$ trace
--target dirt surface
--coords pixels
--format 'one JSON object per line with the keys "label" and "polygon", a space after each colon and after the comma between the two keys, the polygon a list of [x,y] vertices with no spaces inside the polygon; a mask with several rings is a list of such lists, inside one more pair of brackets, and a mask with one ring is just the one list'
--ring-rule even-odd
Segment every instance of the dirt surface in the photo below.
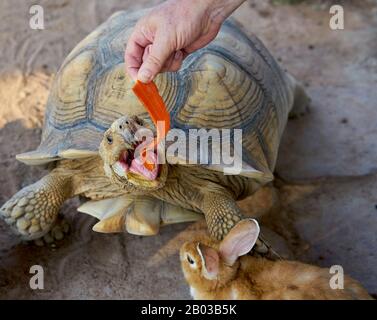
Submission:
{"label": "dirt surface", "polygon": [[[257,34],[283,66],[303,82],[312,99],[311,112],[305,116],[289,122],[280,151],[275,188],[266,188],[241,203],[243,210],[251,215],[260,217],[266,234],[278,250],[297,259],[323,266],[342,265],[345,271],[360,281],[372,293],[377,293],[377,257],[375,253],[377,244],[377,132],[376,128],[377,102],[377,3],[373,1],[340,1],[345,10],[345,30],[332,31],[328,26],[330,1],[305,1],[298,5],[273,5],[266,1],[247,1],[233,16],[245,26],[247,31]],[[0,298],[40,299],[44,298],[111,299],[189,299],[189,291],[180,269],[177,250],[184,241],[205,230],[203,223],[165,227],[157,237],[141,237],[124,234],[106,235],[95,233],[91,229],[96,219],[77,213],[78,199],[73,199],[64,205],[62,212],[71,223],[72,231],[56,248],[40,247],[22,242],[10,232],[5,224],[0,220]],[[36,1],[2,0],[0,7],[0,206],[21,188],[39,179],[45,172],[42,168],[25,166],[15,160],[15,154],[34,149],[39,144],[45,104],[52,79],[64,58],[79,41],[114,12],[123,9],[134,10],[155,4],[160,1],[71,1],[38,1],[44,8],[45,30],[33,30],[29,28],[29,9]],[[45,271],[45,290],[33,290],[29,289],[30,267],[36,264],[43,266]]]}

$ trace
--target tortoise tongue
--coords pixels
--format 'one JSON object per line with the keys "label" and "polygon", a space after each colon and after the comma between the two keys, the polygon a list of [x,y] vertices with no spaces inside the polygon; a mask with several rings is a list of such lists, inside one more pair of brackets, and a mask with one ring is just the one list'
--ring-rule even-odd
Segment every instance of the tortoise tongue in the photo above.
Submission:
{"label": "tortoise tongue", "polygon": [[148,162],[148,163],[152,164],[152,168],[148,169],[145,165],[145,160],[141,158],[143,157],[138,156],[133,159],[129,168],[129,171],[136,174],[142,175],[145,179],[150,180],[154,180],[156,179],[158,174],[157,155],[153,152],[148,152],[147,156]]}

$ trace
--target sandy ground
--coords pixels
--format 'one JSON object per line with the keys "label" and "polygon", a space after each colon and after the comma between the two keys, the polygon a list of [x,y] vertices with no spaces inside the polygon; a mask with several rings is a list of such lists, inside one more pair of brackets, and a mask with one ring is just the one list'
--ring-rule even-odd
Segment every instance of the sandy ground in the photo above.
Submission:
{"label": "sandy ground", "polygon": [[[240,204],[249,215],[260,216],[266,233],[278,250],[297,259],[323,266],[342,265],[345,271],[360,281],[372,293],[377,293],[377,257],[375,253],[377,245],[377,132],[376,128],[377,102],[377,5],[375,1],[340,1],[345,7],[345,31],[331,31],[328,26],[330,1],[309,1],[293,6],[272,5],[267,1],[247,1],[234,15],[249,31],[258,35],[281,63],[304,83],[312,99],[311,113],[304,117],[290,121],[283,139],[276,173],[278,178],[274,188],[265,188]],[[124,234],[104,235],[91,232],[95,219],[76,212],[80,200],[74,199],[65,204],[62,212],[72,224],[72,233],[55,248],[40,247],[22,242],[10,232],[4,223],[0,221],[0,298],[64,298],[179,299],[190,297],[180,269],[177,251],[183,241],[204,230],[203,223],[166,227],[158,237],[146,238]],[[121,9],[134,10],[160,1],[72,1],[39,1],[45,12],[45,30],[39,31],[29,29],[29,8],[36,1],[2,0],[0,7],[0,205],[21,188],[35,181],[45,173],[42,168],[25,166],[15,160],[15,154],[36,148],[39,143],[45,104],[52,78],[64,58],[79,41],[112,13]],[[32,291],[29,287],[29,268],[35,264],[43,265],[45,272],[45,289]]]}

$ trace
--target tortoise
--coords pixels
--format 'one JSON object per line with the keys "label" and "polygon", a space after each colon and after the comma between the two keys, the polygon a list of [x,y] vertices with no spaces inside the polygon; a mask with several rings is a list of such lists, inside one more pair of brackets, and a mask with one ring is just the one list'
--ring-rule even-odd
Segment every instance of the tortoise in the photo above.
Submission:
{"label": "tortoise", "polygon": [[[158,233],[161,225],[197,220],[204,215],[210,235],[220,241],[243,217],[236,201],[252,194],[259,188],[272,180],[280,141],[290,113],[303,110],[308,100],[302,87],[292,76],[281,68],[264,46],[255,36],[246,34],[234,20],[226,20],[216,38],[207,46],[188,56],[178,72],[159,74],[155,81],[171,116],[171,127],[189,135],[192,129],[228,129],[232,138],[235,134],[229,129],[238,129],[242,131],[241,167],[238,173],[226,172],[226,163],[190,163],[190,156],[174,155],[165,163],[157,164],[157,175],[150,179],[137,164],[137,158],[132,155],[139,141],[135,134],[138,129],[145,128],[155,129],[145,109],[132,92],[133,81],[125,72],[123,51],[132,28],[145,11],[129,12],[123,11],[114,14],[77,45],[65,59],[53,82],[47,103],[41,142],[36,150],[17,155],[18,160],[28,165],[49,164],[50,172],[37,182],[22,189],[0,208],[0,215],[11,228],[25,240],[41,238],[49,232],[57,220],[59,209],[66,199],[80,195],[90,200],[77,209],[101,219],[92,229],[101,232],[127,232],[140,235],[153,235]],[[229,147],[235,152],[235,145],[233,141]]]}

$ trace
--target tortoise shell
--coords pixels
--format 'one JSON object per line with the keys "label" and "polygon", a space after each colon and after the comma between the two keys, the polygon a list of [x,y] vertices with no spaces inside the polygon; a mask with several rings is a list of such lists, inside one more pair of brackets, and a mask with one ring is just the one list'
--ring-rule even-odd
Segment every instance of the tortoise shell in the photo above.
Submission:
{"label": "tortoise shell", "polygon": [[[247,36],[232,20],[227,20],[223,25],[216,39],[203,49],[197,51],[186,58],[180,71],[175,73],[165,73],[158,75],[155,81],[171,115],[171,127],[187,130],[194,128],[242,128],[242,175],[264,179],[271,179],[280,140],[293,101],[292,84],[286,74],[278,65],[260,41],[255,36]],[[28,164],[41,164],[61,159],[75,159],[96,154],[104,132],[114,120],[126,114],[148,118],[147,112],[132,92],[133,81],[125,74],[124,59],[124,49],[133,27],[145,11],[132,12],[119,12],[113,15],[77,45],[64,61],[53,82],[47,104],[41,142],[37,150],[18,155],[17,159]],[[210,164],[209,169],[220,170],[221,166]]]}

